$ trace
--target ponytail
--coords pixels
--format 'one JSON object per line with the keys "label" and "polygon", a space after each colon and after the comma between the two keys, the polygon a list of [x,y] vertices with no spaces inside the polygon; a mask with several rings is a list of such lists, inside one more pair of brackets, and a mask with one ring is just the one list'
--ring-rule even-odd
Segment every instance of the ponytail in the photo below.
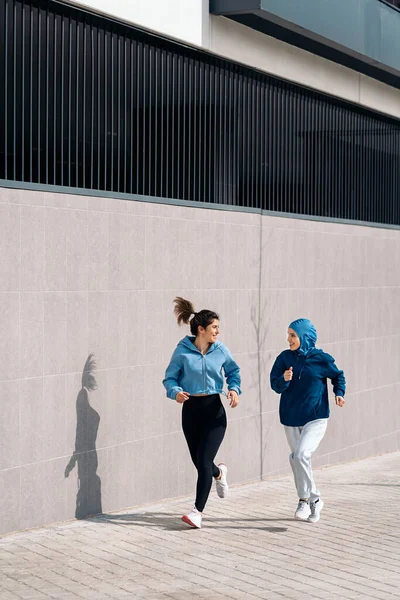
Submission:
{"label": "ponytail", "polygon": [[190,324],[190,328],[192,335],[197,336],[198,334],[198,327],[201,326],[205,329],[209,325],[215,320],[219,320],[219,315],[213,311],[205,309],[197,313],[196,314],[193,303],[181,297],[176,297],[174,300],[175,307],[174,308],[174,313],[177,318],[178,325],[184,324]]}

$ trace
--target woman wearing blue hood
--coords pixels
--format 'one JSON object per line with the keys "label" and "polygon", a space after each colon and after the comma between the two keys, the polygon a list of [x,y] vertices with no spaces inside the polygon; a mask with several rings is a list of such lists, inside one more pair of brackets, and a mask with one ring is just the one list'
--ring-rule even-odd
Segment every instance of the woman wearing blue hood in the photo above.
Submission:
{"label": "woman wearing blue hood", "polygon": [[323,438],[326,431],[328,418],[330,413],[328,396],[327,379],[331,379],[336,399],[336,405],[344,407],[345,379],[343,371],[338,369],[332,356],[315,347],[317,336],[315,326],[307,319],[302,318],[292,322],[288,329],[288,341],[290,349],[282,352],[276,359],[270,374],[271,387],[277,393],[281,395],[279,413],[291,451],[290,462],[299,499],[298,506],[295,513],[295,518],[313,523],[319,521],[323,503],[314,481],[311,464],[311,457]]}
{"label": "woman wearing blue hood", "polygon": [[227,468],[224,464],[215,465],[214,460],[225,434],[227,423],[225,410],[221,402],[220,395],[223,391],[225,375],[228,388],[227,396],[233,409],[237,406],[241,383],[240,370],[227,347],[217,340],[219,333],[219,315],[210,310],[194,311],[193,303],[178,296],[174,301],[175,305],[174,311],[179,325],[183,322],[190,325],[192,336],[187,336],[178,343],[167,369],[163,383],[166,389],[168,397],[183,405],[182,410],[182,426],[192,460],[198,472],[195,504],[192,510],[181,518],[184,522],[195,528],[201,528],[202,514],[210,492],[213,478],[215,478],[217,494],[223,499],[228,493]]}

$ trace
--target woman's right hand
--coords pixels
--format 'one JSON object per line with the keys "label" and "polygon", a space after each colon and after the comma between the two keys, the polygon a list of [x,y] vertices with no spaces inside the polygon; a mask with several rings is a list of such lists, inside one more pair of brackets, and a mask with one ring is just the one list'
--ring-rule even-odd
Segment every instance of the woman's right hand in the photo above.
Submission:
{"label": "woman's right hand", "polygon": [[284,372],[283,376],[285,381],[289,381],[292,380],[293,376],[293,367],[290,367],[289,369]]}
{"label": "woman's right hand", "polygon": [[190,396],[190,394],[186,392],[182,391],[180,392],[178,392],[175,399],[177,403],[184,403]]}

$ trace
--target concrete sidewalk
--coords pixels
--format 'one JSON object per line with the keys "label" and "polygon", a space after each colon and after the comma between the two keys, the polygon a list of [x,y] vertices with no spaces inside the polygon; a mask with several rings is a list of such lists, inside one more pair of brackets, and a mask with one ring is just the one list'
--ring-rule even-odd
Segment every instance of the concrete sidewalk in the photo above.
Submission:
{"label": "concrete sidewalk", "polygon": [[77,522],[73,522],[8,536],[0,539],[0,599],[96,599],[143,598],[147,600],[236,599],[301,599],[324,598],[331,600],[350,598],[381,599],[400,598],[400,452],[346,464],[315,470],[316,479],[325,501],[321,521],[314,525],[292,520],[297,501],[291,477],[287,477],[232,488],[229,498],[222,500],[212,491],[201,530],[191,530],[179,518],[191,506],[191,499],[181,499]]}

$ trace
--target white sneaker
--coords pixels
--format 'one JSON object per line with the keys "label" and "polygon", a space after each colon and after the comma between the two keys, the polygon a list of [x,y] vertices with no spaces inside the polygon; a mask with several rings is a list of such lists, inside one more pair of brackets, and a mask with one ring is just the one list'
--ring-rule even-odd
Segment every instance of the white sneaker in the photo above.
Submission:
{"label": "white sneaker", "polygon": [[299,502],[296,510],[294,516],[295,519],[303,520],[307,520],[310,515],[310,511],[311,513],[309,502],[305,500],[299,500]]}
{"label": "white sneaker", "polygon": [[195,506],[192,511],[186,515],[182,516],[181,519],[184,522],[194,528],[200,529],[201,528],[202,518],[202,513],[197,510]]}
{"label": "white sneaker", "polygon": [[228,492],[229,490],[227,482],[227,470],[228,470],[225,464],[221,463],[218,466],[220,470],[221,474],[221,475],[220,479],[216,479],[216,489],[217,493],[220,498],[224,498],[228,496]]}
{"label": "white sneaker", "polygon": [[311,502],[310,505],[311,514],[308,518],[308,522],[313,523],[317,523],[320,519],[320,513],[325,503],[321,500],[323,499],[318,499],[314,502]]}

